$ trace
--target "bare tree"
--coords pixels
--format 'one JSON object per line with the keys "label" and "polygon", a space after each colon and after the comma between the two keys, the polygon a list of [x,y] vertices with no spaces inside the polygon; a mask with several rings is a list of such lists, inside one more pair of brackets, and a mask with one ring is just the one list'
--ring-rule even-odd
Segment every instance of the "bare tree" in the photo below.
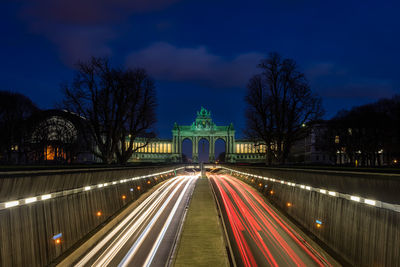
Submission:
{"label": "bare tree", "polygon": [[322,117],[323,111],[320,98],[317,95],[313,94],[303,73],[300,72],[294,60],[290,59],[282,59],[280,55],[276,53],[271,53],[268,58],[262,60],[258,66],[263,73],[253,76],[250,80],[247,87],[247,94],[245,98],[248,105],[246,112],[247,126],[246,135],[255,141],[262,140],[266,145],[267,159],[268,163],[275,161],[283,164],[287,158],[291,148],[294,143],[304,137],[312,123]]}
{"label": "bare tree", "polygon": [[139,137],[145,141],[145,145],[147,145],[149,140],[155,137],[154,131],[148,131],[151,130],[156,121],[156,117],[155,113],[156,103],[155,88],[154,83],[143,69],[137,69],[135,70],[129,70],[122,74],[121,88],[122,96],[120,103],[125,111],[122,117],[123,125],[119,134],[119,138],[120,144],[125,144],[118,147],[116,151],[117,161],[123,164],[127,162],[135,151],[141,147],[134,147],[134,140]]}
{"label": "bare tree", "polygon": [[5,152],[5,160],[11,163],[11,156],[12,152],[17,152],[19,161],[23,151],[22,144],[23,143],[24,121],[31,116],[31,115],[39,110],[35,104],[27,97],[21,94],[7,91],[0,91],[0,154]]}
{"label": "bare tree", "polygon": [[87,142],[96,144],[90,150],[104,162],[108,164],[116,161],[120,163],[124,163],[129,159],[133,152],[142,147],[133,148],[133,143],[136,137],[144,137],[151,135],[151,131],[155,121],[155,100],[154,85],[151,79],[147,75],[145,71],[140,69],[134,70],[124,70],[112,68],[107,59],[99,58],[93,58],[88,62],[81,62],[77,64],[78,68],[74,81],[71,86],[64,86],[65,99],[63,103],[68,110],[86,118],[88,130],[85,136]]}

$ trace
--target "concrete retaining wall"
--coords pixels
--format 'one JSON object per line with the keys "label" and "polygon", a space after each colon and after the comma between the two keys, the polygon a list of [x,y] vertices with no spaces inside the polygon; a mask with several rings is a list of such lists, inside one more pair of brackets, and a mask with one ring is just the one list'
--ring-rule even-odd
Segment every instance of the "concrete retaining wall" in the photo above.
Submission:
{"label": "concrete retaining wall", "polygon": [[[303,189],[296,186],[289,186],[278,181],[274,182],[254,177],[237,176],[241,179],[251,184],[260,191],[272,202],[284,210],[300,224],[316,236],[352,265],[357,266],[400,266],[400,212],[371,206],[342,198]],[[348,194],[359,195],[363,197],[395,203],[400,203],[400,179],[394,175],[357,174],[353,173],[330,173],[313,171],[239,167],[225,166],[240,171],[277,179],[284,179],[293,183],[302,184]],[[317,227],[316,220],[322,221],[321,227]]]}
{"label": "concrete retaining wall", "polygon": [[[143,193],[156,184],[173,176],[171,175],[160,175],[100,188],[93,188],[92,190],[49,199],[15,207],[0,210],[0,266],[44,266],[49,264],[100,225],[120,211],[126,205],[139,197]],[[15,200],[82,187],[104,183],[111,183],[112,181],[157,173],[177,168],[176,164],[172,166],[141,168],[97,169],[52,171],[8,173],[2,173],[0,179],[0,202]],[[58,233],[62,233],[61,244],[56,244],[52,237]],[[96,215],[99,210],[101,215]]]}

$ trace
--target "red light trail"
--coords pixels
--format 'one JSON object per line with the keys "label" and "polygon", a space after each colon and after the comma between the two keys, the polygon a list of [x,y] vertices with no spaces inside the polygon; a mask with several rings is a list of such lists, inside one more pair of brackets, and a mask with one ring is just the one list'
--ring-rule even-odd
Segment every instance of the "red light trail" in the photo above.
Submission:
{"label": "red light trail", "polygon": [[230,230],[241,261],[244,266],[255,266],[259,265],[278,266],[331,266],[331,264],[296,232],[265,202],[263,198],[247,184],[237,179],[227,175],[211,175],[210,178],[214,186],[228,221],[227,224]]}

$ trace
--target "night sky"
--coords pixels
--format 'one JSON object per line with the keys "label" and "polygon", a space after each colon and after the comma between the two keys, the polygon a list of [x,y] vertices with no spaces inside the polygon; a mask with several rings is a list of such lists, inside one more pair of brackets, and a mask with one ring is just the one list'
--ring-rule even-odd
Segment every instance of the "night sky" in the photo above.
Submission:
{"label": "night sky", "polygon": [[276,51],[296,61],[309,80],[313,90],[322,96],[327,119],[341,109],[371,102],[400,92],[399,64],[400,60],[400,5],[398,1],[314,1],[310,0],[252,1],[240,1],[118,0],[29,0],[9,1],[1,2],[0,31],[0,90],[10,90],[26,94],[41,108],[51,108],[62,98],[60,83],[72,81],[75,61],[95,56],[108,56],[114,65],[146,68],[155,80],[158,94],[158,120],[157,129],[160,137],[170,138],[173,123],[190,124],[194,121],[196,111],[202,106],[212,111],[214,121],[219,125],[226,125],[233,121],[240,138],[244,125],[244,97],[246,84],[251,75],[257,73],[256,64],[270,52]]}

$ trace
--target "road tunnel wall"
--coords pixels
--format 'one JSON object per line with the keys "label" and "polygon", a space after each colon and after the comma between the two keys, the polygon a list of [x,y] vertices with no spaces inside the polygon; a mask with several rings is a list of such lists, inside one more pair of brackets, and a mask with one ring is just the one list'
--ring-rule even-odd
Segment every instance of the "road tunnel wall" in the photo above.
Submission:
{"label": "road tunnel wall", "polygon": [[[50,264],[58,257],[78,244],[119,212],[128,204],[134,201],[151,187],[173,176],[182,169],[176,166],[170,166],[139,168],[120,168],[68,170],[58,171],[18,172],[0,174],[0,266],[45,266]],[[59,244],[52,238],[56,235],[62,233]],[[36,198],[35,202],[25,204],[26,199]],[[17,199],[19,205],[12,207],[6,207],[6,205],[14,205]],[[49,199],[42,200],[42,196],[50,196]]]}
{"label": "road tunnel wall", "polygon": [[[241,173],[231,173],[235,176],[252,185],[277,206],[288,214],[302,226],[313,234],[352,265],[357,266],[400,266],[400,251],[398,246],[400,242],[400,210],[398,205],[400,201],[399,189],[400,183],[399,177],[392,175],[357,174],[351,173],[325,173],[320,176],[321,172],[291,170],[226,166],[231,170],[241,171]],[[384,207],[377,207],[342,197],[354,195],[370,199],[391,201]],[[254,176],[244,175],[243,173],[253,174]],[[271,178],[275,181],[265,179],[265,177]]]}

